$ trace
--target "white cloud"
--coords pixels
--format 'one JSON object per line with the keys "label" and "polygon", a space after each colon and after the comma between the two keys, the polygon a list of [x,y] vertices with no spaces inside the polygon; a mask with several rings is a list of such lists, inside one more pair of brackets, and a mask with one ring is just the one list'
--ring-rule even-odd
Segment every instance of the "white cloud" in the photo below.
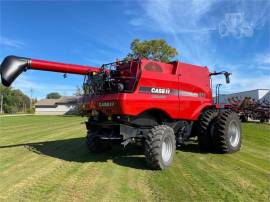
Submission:
{"label": "white cloud", "polygon": [[13,39],[6,37],[0,36],[0,45],[12,48],[18,48],[16,49],[23,48],[25,45],[25,43],[21,41],[14,39]]}
{"label": "white cloud", "polygon": [[254,64],[255,68],[253,69],[257,69],[265,72],[269,77],[270,79],[270,52],[265,52],[267,53],[263,53],[257,54],[255,55],[252,61],[249,61]]}
{"label": "white cloud", "polygon": [[[150,23],[147,21],[145,21],[145,17],[148,17],[153,22],[148,25],[152,25],[152,28],[163,31],[163,32],[175,34],[180,33],[188,33],[190,32],[195,33],[199,33],[203,32],[204,33],[212,30],[217,28],[209,26],[205,24],[203,25],[200,23],[201,17],[205,15],[210,9],[214,1],[212,0],[203,0],[197,1],[199,0],[181,1],[176,0],[158,1],[149,0],[141,2],[141,6],[144,10],[145,15],[137,16],[137,18],[141,19],[146,23]],[[134,19],[131,20],[134,21]]]}
{"label": "white cloud", "polygon": [[221,21],[221,22],[219,25],[219,33],[221,37],[232,36],[236,38],[247,37],[252,37],[254,31],[253,24],[252,26],[251,22],[247,22],[245,18],[244,13],[228,13],[226,14],[225,15],[225,19]]}
{"label": "white cloud", "polygon": [[130,20],[129,23],[134,26],[142,26],[144,23],[142,19],[140,18],[134,18]]}
{"label": "white cloud", "polygon": [[[259,69],[256,69],[257,67],[255,63],[253,63],[252,59],[246,63],[240,64],[225,64],[221,66],[223,67],[218,68],[218,71],[225,70],[232,73],[231,77],[230,75],[230,80],[231,80],[230,84],[226,84],[224,76],[216,76],[212,77],[213,90],[214,88],[215,90],[215,86],[220,83],[222,84],[221,91],[222,94],[231,93],[250,90],[257,89],[270,89],[270,73],[268,73]],[[256,68],[253,68],[255,64]]]}
{"label": "white cloud", "polygon": [[254,89],[269,89],[270,87],[270,80],[269,75],[247,75],[243,76],[243,75],[237,73],[236,75],[236,73],[232,75],[232,84],[228,86],[226,86],[226,91],[231,92],[236,92],[249,90]]}
{"label": "white cloud", "polygon": [[265,75],[244,75],[244,76],[239,72],[234,72],[231,76],[230,80],[230,84],[226,84],[225,79],[223,76],[213,77],[212,84],[213,89],[213,93],[215,93],[215,88],[217,84],[222,84],[220,91],[221,94],[236,93],[234,92],[246,91],[256,89],[270,89],[270,80],[269,76]]}
{"label": "white cloud", "polygon": [[259,54],[256,55],[255,60],[258,64],[262,65],[266,65],[270,66],[270,51],[269,53]]}

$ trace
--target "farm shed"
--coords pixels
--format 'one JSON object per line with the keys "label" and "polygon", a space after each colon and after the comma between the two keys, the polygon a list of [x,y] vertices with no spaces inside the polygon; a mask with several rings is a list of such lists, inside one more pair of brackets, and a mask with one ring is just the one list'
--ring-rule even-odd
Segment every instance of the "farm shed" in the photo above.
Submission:
{"label": "farm shed", "polygon": [[77,106],[77,97],[71,96],[64,96],[58,99],[43,99],[39,101],[35,104],[35,114],[40,115],[57,115],[72,114],[76,114],[78,113]]}

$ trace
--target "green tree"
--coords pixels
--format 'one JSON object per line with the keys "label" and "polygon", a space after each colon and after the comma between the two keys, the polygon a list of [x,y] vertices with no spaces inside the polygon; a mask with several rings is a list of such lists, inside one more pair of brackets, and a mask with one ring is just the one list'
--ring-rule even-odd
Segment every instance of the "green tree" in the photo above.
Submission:
{"label": "green tree", "polygon": [[83,92],[81,88],[79,87],[81,86],[77,86],[75,91],[74,96],[82,96],[83,94]]}
{"label": "green tree", "polygon": [[57,92],[52,92],[48,94],[47,94],[46,98],[49,99],[58,99],[62,96]]}
{"label": "green tree", "polygon": [[0,85],[0,95],[3,95],[3,109],[4,113],[9,113],[26,112],[30,107],[30,99],[27,95],[23,94],[20,90],[14,89],[13,89],[10,87],[5,87],[2,85]]}
{"label": "green tree", "polygon": [[140,41],[139,39],[134,39],[130,46],[131,52],[127,55],[126,59],[134,59],[140,57],[148,58],[154,60],[165,62],[168,62],[174,58],[178,54],[176,49],[172,47],[164,40],[163,39],[149,40]]}

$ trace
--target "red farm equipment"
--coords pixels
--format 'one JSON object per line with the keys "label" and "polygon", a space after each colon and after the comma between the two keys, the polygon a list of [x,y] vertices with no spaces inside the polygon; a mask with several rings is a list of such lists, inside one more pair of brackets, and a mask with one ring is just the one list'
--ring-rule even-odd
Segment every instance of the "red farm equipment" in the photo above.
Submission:
{"label": "red farm equipment", "polygon": [[164,169],[170,166],[175,154],[176,146],[188,143],[193,140],[198,142],[201,149],[222,153],[232,153],[238,151],[241,146],[241,129],[239,117],[233,110],[220,109],[219,105],[214,104],[210,82],[211,76],[220,74],[224,74],[228,83],[230,72],[209,73],[209,68],[178,62],[163,63],[142,58],[129,61],[125,60],[103,65],[99,68],[38,60],[13,56],[7,56],[1,64],[1,76],[3,85],[8,86],[24,71],[32,69],[85,75],[83,86],[84,95],[79,102],[79,107],[83,116],[89,117],[86,123],[87,133],[86,142],[90,152],[99,152],[107,150],[112,143],[121,143],[124,147],[128,144],[137,144],[143,146],[147,164],[153,169]]}
{"label": "red farm equipment", "polygon": [[260,122],[268,122],[270,118],[270,105],[269,101],[265,100],[261,100],[263,101],[253,99],[250,97],[245,97],[243,98],[235,96],[235,97],[228,98],[229,105],[225,105],[225,109],[229,109],[233,110],[238,113],[239,117],[242,122],[247,122],[249,118],[255,120],[260,120]]}

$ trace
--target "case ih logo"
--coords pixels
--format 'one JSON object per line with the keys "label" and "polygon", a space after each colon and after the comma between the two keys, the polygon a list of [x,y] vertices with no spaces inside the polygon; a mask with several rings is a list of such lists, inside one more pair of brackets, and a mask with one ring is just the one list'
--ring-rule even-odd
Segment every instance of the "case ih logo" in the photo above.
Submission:
{"label": "case ih logo", "polygon": [[180,96],[197,97],[206,97],[206,94],[203,92],[201,92],[197,93],[188,91],[180,90],[165,88],[146,87],[140,87],[140,89],[139,91],[143,93],[157,94],[170,95]]}
{"label": "case ih logo", "polygon": [[151,88],[151,93],[158,94],[170,94],[170,89],[158,88]]}

